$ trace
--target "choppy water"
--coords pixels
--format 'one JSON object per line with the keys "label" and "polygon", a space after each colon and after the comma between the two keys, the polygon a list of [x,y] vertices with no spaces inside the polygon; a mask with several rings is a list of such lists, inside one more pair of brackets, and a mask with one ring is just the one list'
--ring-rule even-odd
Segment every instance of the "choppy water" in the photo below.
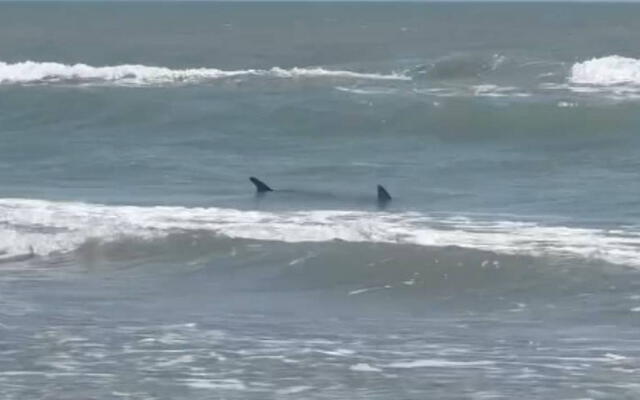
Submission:
{"label": "choppy water", "polygon": [[[639,156],[640,55],[636,45],[640,6],[629,4],[516,4],[56,3],[0,4],[0,398],[255,399],[286,398],[441,399],[630,399],[640,397],[640,292],[640,213]],[[256,197],[248,176],[264,178],[277,191]],[[376,207],[375,185],[383,184],[394,198],[385,210]]]}

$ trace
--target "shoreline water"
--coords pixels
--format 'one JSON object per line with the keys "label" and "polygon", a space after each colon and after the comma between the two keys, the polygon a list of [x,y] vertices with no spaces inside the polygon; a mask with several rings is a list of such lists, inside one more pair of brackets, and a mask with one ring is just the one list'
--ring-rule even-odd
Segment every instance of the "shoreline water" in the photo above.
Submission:
{"label": "shoreline water", "polygon": [[[0,11],[0,225],[0,258],[35,253],[33,257],[0,264],[0,398],[255,399],[384,399],[637,398],[640,363],[638,272],[640,229],[639,143],[640,57],[634,39],[640,27],[635,4],[601,3],[215,3],[1,2]],[[279,191],[256,197],[249,176],[259,176]],[[382,184],[394,198],[384,211],[376,208],[376,184]]]}

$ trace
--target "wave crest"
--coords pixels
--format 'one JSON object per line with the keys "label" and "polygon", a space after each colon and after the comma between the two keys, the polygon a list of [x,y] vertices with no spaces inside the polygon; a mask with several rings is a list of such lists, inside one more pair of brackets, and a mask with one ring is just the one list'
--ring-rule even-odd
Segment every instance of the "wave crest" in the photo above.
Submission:
{"label": "wave crest", "polygon": [[454,246],[514,255],[574,257],[600,260],[612,263],[640,266],[640,233],[623,230],[608,230],[539,225],[535,223],[492,220],[475,220],[464,217],[436,217],[419,213],[389,213],[350,211],[329,211],[269,212],[214,208],[114,206],[80,203],[66,203],[20,199],[2,199],[0,203],[0,243],[4,244],[8,253],[22,253],[31,246],[41,255],[74,251],[88,241],[95,240],[110,242],[129,237],[148,239],[162,238],[175,233],[192,231],[205,232],[220,237],[289,242],[321,242],[334,241],[409,244],[436,247]]}
{"label": "wave crest", "polygon": [[97,67],[84,64],[75,64],[71,65],[53,62],[44,62],[24,61],[26,62],[10,63],[0,62],[0,84],[62,83],[67,82],[94,83],[112,83],[124,85],[155,85],[204,82],[235,77],[265,77],[291,79],[298,78],[323,78],[373,80],[410,80],[410,78],[399,74],[385,74],[358,72],[343,70],[330,70],[319,67],[309,68],[300,68],[296,67],[288,69],[277,67],[266,69],[224,70],[212,68],[175,69],[164,67],[138,65],[122,65]]}
{"label": "wave crest", "polygon": [[578,84],[585,84],[606,86],[627,84],[640,85],[640,60],[616,55],[599,58],[595,58],[574,64],[571,69],[570,82]]}

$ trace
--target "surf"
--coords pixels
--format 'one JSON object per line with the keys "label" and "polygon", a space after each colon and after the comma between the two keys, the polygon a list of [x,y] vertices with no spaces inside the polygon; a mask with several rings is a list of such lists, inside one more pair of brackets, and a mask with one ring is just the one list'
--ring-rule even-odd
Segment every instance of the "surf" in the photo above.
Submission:
{"label": "surf", "polygon": [[283,68],[276,66],[266,69],[253,69],[223,70],[215,68],[204,67],[181,69],[177,69],[161,66],[153,66],[133,64],[126,64],[107,66],[94,66],[82,63],[70,64],[51,62],[24,61],[13,63],[0,62],[0,84],[12,84],[93,83],[148,86],[174,84],[193,84],[240,77],[259,77],[283,79],[319,79],[328,78],[332,79],[379,80],[412,80],[407,76],[396,73],[389,74],[328,69],[321,67],[301,67]]}
{"label": "surf", "polygon": [[45,255],[72,252],[90,241],[113,242],[134,238],[140,240],[154,240],[185,232],[199,232],[213,237],[232,238],[291,243],[341,241],[359,243],[381,243],[438,247],[454,246],[503,254],[582,259],[640,267],[640,233],[630,228],[606,229],[557,226],[542,223],[486,218],[482,219],[459,215],[410,212],[352,211],[338,210],[315,210],[288,212],[272,212],[213,207],[151,206],[111,205],[26,199],[0,199],[0,208],[3,224],[0,228],[0,238],[5,244],[7,252],[13,254],[28,253],[31,245],[37,255]]}

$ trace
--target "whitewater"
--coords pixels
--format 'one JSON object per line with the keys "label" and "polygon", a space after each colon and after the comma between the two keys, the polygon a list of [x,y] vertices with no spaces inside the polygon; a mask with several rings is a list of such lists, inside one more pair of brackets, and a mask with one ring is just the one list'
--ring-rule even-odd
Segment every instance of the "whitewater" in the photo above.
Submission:
{"label": "whitewater", "polygon": [[34,200],[2,199],[0,203],[0,214],[4,226],[0,232],[5,252],[19,254],[32,248],[42,256],[73,251],[89,241],[124,241],[128,239],[150,240],[177,233],[194,232],[207,232],[214,236],[259,240],[290,242],[326,242],[335,241],[409,244],[437,247],[456,246],[505,254],[540,256],[576,257],[638,267],[640,240],[640,231],[625,229],[595,229],[542,225],[532,222],[504,221],[493,218],[477,219],[461,216],[433,216],[417,213],[395,213],[319,210],[300,212],[267,212],[212,208],[110,206],[80,203],[58,203]]}
{"label": "whitewater", "polygon": [[227,78],[256,76],[260,77],[289,79],[294,78],[320,78],[324,77],[333,78],[375,80],[410,80],[409,77],[399,74],[386,74],[366,73],[342,70],[329,70],[321,68],[297,68],[285,69],[278,67],[273,67],[269,69],[252,69],[229,71],[211,68],[173,69],[165,67],[138,65],[121,65],[96,67],[80,63],[69,65],[53,62],[41,62],[25,61],[16,63],[0,62],[0,84],[55,83],[63,82],[76,83],[110,83],[122,85],[154,85],[188,83],[199,83]]}
{"label": "whitewater", "polygon": [[[70,64],[47,62],[26,61],[11,63],[0,61],[0,85],[63,85],[81,87],[100,85],[127,87],[161,87],[169,85],[209,85],[222,82],[247,82],[262,85],[269,85],[269,80],[276,79],[288,80],[293,85],[314,82],[321,85],[329,85],[336,90],[357,95],[377,95],[443,98],[460,97],[487,97],[534,100],[541,99],[556,99],[557,106],[562,107],[566,104],[574,106],[580,101],[588,103],[605,99],[620,101],[637,101],[640,97],[640,59],[613,55],[576,62],[568,68],[543,60],[509,59],[503,55],[494,54],[491,58],[485,60],[476,56],[445,58],[423,65],[406,65],[387,72],[357,71],[318,66],[282,68],[276,66],[264,69],[248,68],[233,70],[204,67],[177,69],[169,67],[127,64],[107,66],[94,66],[82,63]],[[483,80],[461,84],[441,80],[450,74],[454,77],[462,72],[462,77],[487,75]],[[500,75],[509,75],[514,68],[529,74],[524,85],[520,82],[506,81]],[[528,71],[531,65],[546,65],[547,71]],[[561,96],[571,96],[572,101],[564,101]],[[563,78],[558,82],[558,76]]]}
{"label": "whitewater", "polygon": [[[1,2],[0,7],[0,400],[27,399],[374,399],[632,399],[640,397],[637,377],[640,370],[640,232],[639,137],[640,58],[634,33],[640,31],[639,5],[605,3],[415,3]],[[377,207],[375,185],[383,185],[393,197],[383,210]],[[249,177],[264,179],[275,191],[257,195]]]}

